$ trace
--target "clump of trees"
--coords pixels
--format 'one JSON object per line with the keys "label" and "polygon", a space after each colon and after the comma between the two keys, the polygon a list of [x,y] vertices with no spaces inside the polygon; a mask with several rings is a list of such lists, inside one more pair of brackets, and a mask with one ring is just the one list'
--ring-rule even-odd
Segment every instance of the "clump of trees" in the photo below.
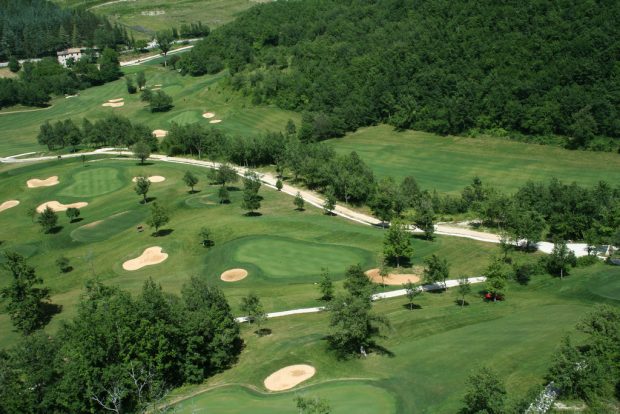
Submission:
{"label": "clump of trees", "polygon": [[165,293],[160,286],[150,279],[145,282],[140,294],[136,296],[94,280],[89,281],[74,319],[61,327],[59,333],[51,337],[35,334],[28,337],[14,347],[0,354],[3,370],[0,380],[0,405],[8,412],[142,412],[152,402],[160,401],[171,388],[187,383],[200,383],[209,377],[228,368],[236,359],[241,348],[238,325],[235,321],[228,303],[222,291],[209,285],[201,278],[193,277],[184,285],[180,296]]}

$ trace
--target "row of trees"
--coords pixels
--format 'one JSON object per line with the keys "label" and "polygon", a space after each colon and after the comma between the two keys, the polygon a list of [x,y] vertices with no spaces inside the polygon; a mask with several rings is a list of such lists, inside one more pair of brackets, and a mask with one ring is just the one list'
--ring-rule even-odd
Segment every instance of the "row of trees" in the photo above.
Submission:
{"label": "row of trees", "polygon": [[87,54],[77,62],[72,63],[68,69],[59,64],[56,58],[45,58],[38,62],[25,62],[21,68],[18,78],[0,78],[0,108],[18,104],[29,106],[44,106],[49,102],[51,95],[75,94],[79,90],[113,81],[122,76],[117,51],[107,48],[102,51],[101,55],[98,59],[94,53]]}
{"label": "row of trees", "polygon": [[108,20],[82,8],[69,9],[61,7],[53,2],[45,0],[4,0],[0,9],[0,61],[7,61],[10,57],[27,58],[32,58],[51,55],[55,57],[56,51],[70,47],[98,47],[102,49],[107,47],[114,48],[118,45],[131,43],[126,29],[118,25],[112,25]]}
{"label": "row of trees", "polygon": [[235,360],[241,349],[239,329],[224,295],[218,288],[208,286],[203,279],[193,277],[183,287],[181,297],[163,292],[160,286],[150,279],[145,282],[141,293],[136,298],[117,288],[106,286],[96,280],[88,282],[75,318],[61,328],[53,338],[44,333],[32,333],[24,338],[13,348],[0,352],[3,374],[0,378],[0,406],[7,412],[142,412],[149,403],[164,397],[169,390],[184,383],[200,383],[206,378],[229,367]]}

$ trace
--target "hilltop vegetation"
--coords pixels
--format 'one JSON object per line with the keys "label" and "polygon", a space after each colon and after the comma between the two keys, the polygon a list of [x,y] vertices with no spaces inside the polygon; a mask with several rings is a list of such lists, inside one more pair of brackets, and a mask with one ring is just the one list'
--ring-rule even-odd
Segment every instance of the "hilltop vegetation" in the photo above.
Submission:
{"label": "hilltop vegetation", "polygon": [[210,61],[223,60],[233,74],[232,85],[251,94],[255,102],[275,103],[283,108],[308,112],[302,130],[307,140],[322,139],[367,125],[386,122],[400,129],[416,129],[445,134],[457,134],[482,130],[501,135],[507,131],[542,136],[557,134],[570,137],[568,146],[585,147],[597,136],[620,138],[620,124],[618,120],[620,66],[618,62],[620,3],[611,1],[581,2],[575,0],[503,3],[432,0],[311,1],[279,2],[254,7],[199,44],[181,61],[185,73],[200,75],[208,71]]}

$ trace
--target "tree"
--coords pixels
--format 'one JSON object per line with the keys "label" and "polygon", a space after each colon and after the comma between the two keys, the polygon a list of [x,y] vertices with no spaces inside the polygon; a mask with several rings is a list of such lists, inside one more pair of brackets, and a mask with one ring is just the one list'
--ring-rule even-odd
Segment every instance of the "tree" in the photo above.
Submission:
{"label": "tree", "polygon": [[144,71],[139,71],[136,75],[136,82],[139,90],[143,90],[146,84],[146,80],[145,73]]}
{"label": "tree", "polygon": [[9,60],[8,66],[10,71],[14,73],[18,73],[21,68],[21,66],[18,60],[13,56],[11,56]]}
{"label": "tree", "polygon": [[149,107],[151,112],[165,112],[170,110],[173,106],[173,101],[172,97],[168,95],[164,92],[159,90],[154,93],[151,93],[149,98],[148,94],[146,99],[149,103]]}
{"label": "tree", "polygon": [[490,262],[485,272],[486,279],[486,290],[488,291],[487,298],[492,299],[494,303],[499,299],[503,299],[505,296],[505,290],[506,288],[508,275],[503,262],[500,258],[493,258]]}
{"label": "tree", "polygon": [[305,202],[300,192],[298,191],[294,199],[294,205],[295,205],[297,210],[299,211],[303,211],[304,210]]}
{"label": "tree", "polygon": [[143,176],[139,176],[137,177],[136,178],[136,184],[134,188],[135,192],[139,195],[143,196],[143,203],[147,203],[147,194],[149,190],[150,186],[151,183],[147,177]]}
{"label": "tree", "polygon": [[191,189],[190,193],[194,193],[194,187],[198,182],[199,181],[197,177],[190,171],[186,171],[183,177],[183,180],[186,185],[191,188]]}
{"label": "tree", "polygon": [[243,297],[241,301],[241,309],[246,315],[250,324],[255,323],[260,327],[267,317],[259,298],[254,292],[250,292],[247,296]]}
{"label": "tree", "polygon": [[118,53],[114,50],[109,48],[105,48],[102,53],[99,59],[99,70],[101,79],[105,82],[110,82],[120,78],[122,74],[118,57]]}
{"label": "tree", "polygon": [[440,259],[437,255],[433,254],[430,258],[425,259],[426,268],[424,270],[424,284],[437,284],[442,285],[445,290],[446,286],[446,281],[449,277],[449,265],[447,259]]}
{"label": "tree", "polygon": [[295,124],[293,120],[291,119],[290,118],[287,122],[285,129],[286,134],[289,136],[295,136],[297,132],[297,129]]}
{"label": "tree", "polygon": [[228,190],[225,186],[221,186],[218,190],[218,196],[220,204],[225,204],[230,203],[230,195]]}
{"label": "tree", "polygon": [[379,326],[390,326],[387,319],[371,312],[371,305],[370,298],[348,294],[334,298],[328,307],[330,314],[330,332],[328,339],[331,347],[341,356],[356,355],[366,355],[366,350],[374,344],[373,338],[380,334]]}
{"label": "tree", "polygon": [[464,277],[458,279],[458,286],[457,291],[460,298],[461,309],[463,307],[465,303],[465,296],[471,293],[472,287],[471,289],[471,284],[466,276],[462,276]]}
{"label": "tree", "polygon": [[212,232],[210,228],[203,226],[199,232],[199,236],[201,240],[201,244],[205,247],[209,247],[214,245],[213,241],[211,239]]}
{"label": "tree", "polygon": [[325,192],[325,200],[323,205],[324,213],[328,215],[333,215],[332,211],[333,211],[336,205],[336,199],[333,188],[332,187],[328,187]]}
{"label": "tree", "polygon": [[4,252],[5,262],[2,267],[12,275],[12,279],[9,285],[0,290],[0,297],[3,301],[7,301],[6,308],[14,327],[23,334],[27,335],[41,328],[47,324],[48,320],[45,313],[45,309],[49,295],[49,289],[36,287],[35,286],[43,283],[42,279],[36,276],[35,270],[32,266],[28,265],[24,257],[17,253],[13,252]]}
{"label": "tree", "polygon": [[261,208],[261,198],[258,194],[261,184],[259,177],[255,173],[249,172],[245,174],[243,181],[244,185],[242,204],[242,209],[248,210],[248,214],[251,215],[257,210]]}
{"label": "tree", "polygon": [[483,367],[468,377],[468,389],[464,399],[465,406],[460,412],[464,414],[478,414],[482,413],[493,414],[503,414],[505,411],[506,390],[504,385],[495,372],[491,368]]}
{"label": "tree", "polygon": [[331,408],[329,404],[326,400],[319,398],[305,398],[301,396],[296,396],[294,400],[296,404],[296,408],[299,410],[299,414],[331,414]]}
{"label": "tree", "polygon": [[411,236],[403,223],[394,221],[385,234],[383,244],[383,254],[387,261],[394,263],[395,262],[397,267],[400,267],[401,260],[408,263],[413,253],[413,248],[411,244]]}
{"label": "tree", "polygon": [[553,275],[559,275],[562,280],[564,275],[568,275],[570,267],[576,267],[577,261],[574,252],[568,248],[565,241],[555,241],[551,254],[546,257],[546,267],[548,272]]}
{"label": "tree", "polygon": [[403,289],[405,289],[407,298],[408,298],[410,310],[413,310],[414,301],[416,297],[422,294],[423,290],[419,287],[417,286],[409,280],[407,283],[403,284]]}
{"label": "tree", "polygon": [[46,207],[39,215],[37,220],[42,227],[45,233],[50,233],[57,227],[58,217],[54,210],[48,206]]}
{"label": "tree", "polygon": [[425,236],[427,240],[432,240],[434,237],[435,226],[434,225],[434,217],[435,215],[432,204],[430,200],[424,197],[420,202],[414,216],[414,223],[416,227],[423,231]]}
{"label": "tree", "polygon": [[74,222],[80,215],[80,210],[77,208],[71,207],[66,210],[66,215],[70,220],[70,222]]}
{"label": "tree", "polygon": [[167,31],[161,31],[156,34],[157,45],[161,52],[164,56],[164,66],[167,66],[167,55],[171,48],[174,40],[171,32]]}
{"label": "tree", "polygon": [[161,227],[168,223],[170,219],[167,209],[155,202],[151,207],[150,216],[147,218],[146,223],[149,227],[153,227],[155,230],[154,235],[157,236]]}
{"label": "tree", "polygon": [[321,293],[321,299],[325,301],[330,301],[333,299],[334,291],[333,283],[331,279],[327,267],[322,269],[321,279],[319,283],[319,289]]}
{"label": "tree", "polygon": [[350,295],[357,297],[367,298],[368,300],[375,287],[370,279],[363,271],[360,265],[359,264],[353,265],[348,268],[345,274],[345,280],[343,285]]}
{"label": "tree", "polygon": [[224,186],[228,183],[235,183],[238,181],[239,177],[235,169],[227,164],[223,164],[216,170],[214,170],[213,179],[217,184]]}
{"label": "tree", "polygon": [[70,265],[70,263],[69,259],[64,256],[60,256],[60,257],[56,259],[55,263],[56,265],[59,269],[60,273],[65,273],[69,272],[72,268]]}
{"label": "tree", "polygon": [[132,149],[134,157],[140,159],[141,164],[144,164],[144,162],[150,155],[150,150],[151,152],[150,146],[146,143],[142,141],[139,141],[133,145]]}
{"label": "tree", "polygon": [[137,89],[132,78],[128,76],[127,78],[126,76],[126,84],[127,92],[130,94],[135,94],[137,91]]}
{"label": "tree", "polygon": [[282,190],[283,186],[283,184],[281,180],[279,178],[276,182],[276,186],[275,184],[277,190],[280,191]]}
{"label": "tree", "polygon": [[382,180],[377,187],[369,203],[369,205],[374,215],[376,216],[381,220],[384,227],[394,216],[394,205],[396,194],[395,184],[392,178],[387,178]]}
{"label": "tree", "polygon": [[528,249],[539,241],[544,227],[545,227],[545,221],[541,214],[535,211],[529,210],[523,211],[516,209],[510,214],[509,221],[507,224],[508,230],[514,240],[517,244],[523,241],[525,242],[524,249]]}

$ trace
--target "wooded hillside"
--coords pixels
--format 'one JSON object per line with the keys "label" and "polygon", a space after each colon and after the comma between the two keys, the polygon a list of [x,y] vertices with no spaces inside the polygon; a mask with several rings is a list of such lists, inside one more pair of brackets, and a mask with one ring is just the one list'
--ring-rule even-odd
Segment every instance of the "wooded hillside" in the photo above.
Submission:
{"label": "wooded hillside", "polygon": [[232,86],[251,93],[255,103],[275,103],[283,108],[312,112],[306,119],[306,138],[314,140],[340,134],[364,125],[387,122],[398,128],[425,130],[445,134],[454,134],[480,130],[501,134],[510,131],[533,135],[561,134],[571,137],[569,146],[584,147],[596,136],[620,137],[620,24],[620,2],[610,0],[510,1],[506,2],[453,0],[308,0],[297,2],[275,2],[250,9],[233,22],[216,31],[183,59],[182,69],[193,76],[208,73],[224,60],[233,75]]}

